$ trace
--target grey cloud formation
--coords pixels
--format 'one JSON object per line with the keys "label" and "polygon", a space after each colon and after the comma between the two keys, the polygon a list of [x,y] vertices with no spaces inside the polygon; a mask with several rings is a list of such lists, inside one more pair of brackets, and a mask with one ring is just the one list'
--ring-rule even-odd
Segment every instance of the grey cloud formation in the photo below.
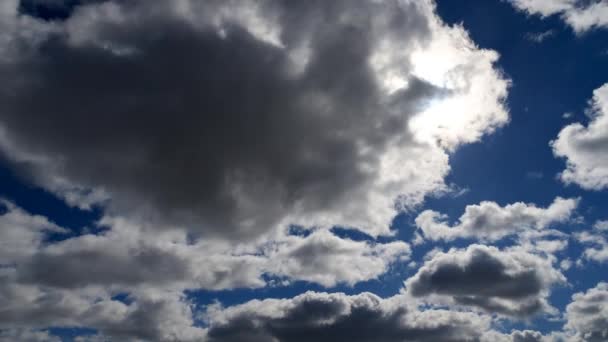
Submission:
{"label": "grey cloud formation", "polygon": [[5,330],[0,330],[0,342],[12,342],[16,341],[35,342],[61,342],[60,338],[55,336],[51,336],[47,331],[42,331],[22,329],[7,329]]}
{"label": "grey cloud formation", "polygon": [[309,292],[290,299],[254,301],[233,307],[208,310],[207,314],[210,325],[208,333],[209,341],[217,342],[240,341],[274,341],[287,342],[310,341],[379,341],[383,342],[398,341],[478,341],[484,332],[489,329],[488,320],[472,313],[452,312],[444,310],[412,311],[405,307],[399,296],[383,299],[369,293],[350,296],[339,293],[330,294]]}
{"label": "grey cloud formation", "polygon": [[214,290],[237,288],[241,287],[258,288],[266,285],[265,275],[281,278],[283,282],[302,280],[320,284],[327,287],[343,284],[353,285],[358,282],[374,279],[385,273],[393,262],[408,260],[411,251],[408,244],[400,241],[381,243],[341,238],[326,230],[316,230],[305,236],[297,236],[284,233],[253,242],[235,245],[224,241],[202,240],[192,242],[182,230],[171,233],[150,235],[129,222],[121,219],[104,218],[100,223],[110,229],[98,235],[85,235],[69,238],[59,242],[41,244],[45,231],[64,232],[65,230],[49,222],[46,218],[29,214],[13,204],[7,202],[7,212],[0,216],[2,243],[7,245],[0,255],[0,262],[6,270],[14,270],[14,281],[24,284],[69,289],[93,286],[118,288],[128,290],[135,288],[154,288],[175,289],[198,288]]}
{"label": "grey cloud formation", "polygon": [[[110,229],[99,235],[83,235],[52,243],[42,243],[45,230],[62,233],[63,229],[51,223],[44,217],[32,215],[6,201],[6,212],[0,216],[1,235],[17,247],[25,247],[18,253],[7,247],[0,256],[0,339],[44,339],[48,334],[40,330],[53,326],[67,326],[93,328],[101,333],[92,340],[181,341],[201,341],[205,336],[205,330],[194,325],[193,308],[181,293],[187,289],[206,289],[210,290],[264,287],[267,282],[263,275],[278,277],[284,282],[304,280],[330,286],[343,283],[352,285],[358,282],[375,278],[386,272],[391,263],[409,258],[410,247],[404,242],[377,243],[352,241],[323,230],[315,231],[306,236],[281,235],[255,243],[234,245],[225,241],[189,241],[186,234],[180,230],[170,233],[150,235],[121,219],[104,218],[101,223]],[[127,302],[113,298],[127,293]]]}
{"label": "grey cloud formation", "polygon": [[521,318],[536,314],[544,311],[549,312],[553,311],[547,300],[551,286],[565,282],[565,277],[546,260],[536,255],[520,250],[502,250],[482,245],[472,245],[465,249],[453,249],[445,253],[441,252],[437,253],[420,268],[416,274],[405,282],[408,293],[414,297],[427,297],[432,302],[435,296],[438,300],[458,305],[476,307],[488,312]]}
{"label": "grey cloud formation", "polygon": [[585,292],[578,293],[573,296],[573,301],[566,307],[566,313],[567,323],[565,327],[573,333],[576,341],[593,342],[608,341],[608,284],[603,282]]}
{"label": "grey cloud formation", "polygon": [[608,83],[594,91],[589,112],[592,120],[585,126],[580,123],[569,124],[562,129],[557,138],[551,144],[554,155],[566,159],[566,168],[560,175],[561,180],[567,184],[573,183],[589,190],[601,190],[608,187],[608,141]]}
{"label": "grey cloud formation", "polygon": [[[69,203],[85,208],[102,199],[109,212],[139,220],[148,227],[179,227],[210,236],[237,239],[251,238],[280,225],[295,223],[311,226],[341,225],[362,229],[373,235],[389,234],[390,222],[397,210],[420,202],[428,192],[444,189],[443,177],[450,171],[446,151],[475,140],[509,120],[502,103],[509,83],[492,67],[497,53],[476,48],[462,29],[446,27],[435,14],[432,2],[406,1],[361,2],[354,6],[348,1],[310,1],[299,3],[276,1],[203,1],[152,2],[135,0],[82,3],[65,21],[44,22],[27,16],[17,17],[10,4],[0,17],[4,29],[0,62],[0,76],[6,86],[0,93],[0,145],[6,157],[43,186],[65,197]],[[460,122],[435,127],[443,112],[424,112],[431,99],[456,99],[466,111],[449,113],[462,116]],[[424,64],[425,54],[439,48],[445,56],[431,67]],[[443,80],[449,72],[451,83]]]}
{"label": "grey cloud formation", "polygon": [[551,205],[546,208],[540,208],[532,204],[527,204],[520,202],[507,205],[503,207],[494,202],[484,201],[477,205],[467,205],[464,213],[459,219],[457,224],[451,226],[445,221],[445,217],[436,211],[426,210],[419,214],[416,219],[416,225],[423,233],[425,238],[432,240],[453,240],[459,238],[473,238],[485,241],[495,241],[511,235],[528,232],[532,230],[541,230],[552,224],[565,221],[570,218],[578,204],[578,199],[565,199],[557,197]]}
{"label": "grey cloud formation", "polygon": [[106,340],[115,341],[129,340],[138,341],[201,341],[205,335],[205,330],[195,326],[190,304],[177,293],[167,292],[141,292],[130,295],[131,303],[127,304],[111,298],[110,294],[104,291],[85,291],[59,290],[46,287],[16,285],[7,283],[3,277],[0,287],[0,307],[7,308],[0,311],[0,332],[10,336],[33,336],[31,339],[41,337],[43,341],[45,336],[35,332],[39,329],[54,326],[80,327],[97,329]]}

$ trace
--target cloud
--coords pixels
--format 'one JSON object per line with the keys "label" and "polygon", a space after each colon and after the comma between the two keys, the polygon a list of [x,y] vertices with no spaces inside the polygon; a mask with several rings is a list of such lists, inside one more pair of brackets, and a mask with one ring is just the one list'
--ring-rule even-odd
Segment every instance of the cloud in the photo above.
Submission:
{"label": "cloud", "polygon": [[277,1],[183,1],[172,2],[114,1],[81,3],[65,20],[43,21],[27,15],[16,16],[15,3],[3,4],[0,73],[7,90],[0,92],[3,113],[0,123],[0,147],[13,164],[39,184],[65,198],[70,204],[86,208],[101,201],[109,214],[139,221],[150,229],[172,229],[177,227],[208,236],[242,240],[256,237],[276,227],[298,224],[308,227],[344,226],[360,229],[373,236],[390,234],[390,222],[397,212],[419,204],[428,194],[445,190],[444,178],[449,171],[449,152],[466,143],[477,141],[509,120],[503,103],[509,83],[493,65],[499,56],[494,51],[478,49],[461,26],[448,27],[435,15],[432,1],[392,1],[352,3],[348,1],[310,1],[298,5]]}
{"label": "cloud", "polygon": [[454,312],[439,310],[417,311],[406,307],[399,296],[383,299],[369,293],[350,296],[340,293],[324,293],[308,292],[290,299],[274,299],[256,300],[232,307],[224,308],[212,308],[206,313],[209,324],[208,338],[213,342],[241,341],[245,338],[249,341],[287,341],[291,342],[304,341],[390,341],[476,341],[489,328],[487,319],[472,313]]}
{"label": "cloud", "polygon": [[597,221],[594,225],[592,230],[584,231],[574,234],[574,236],[578,242],[585,246],[583,253],[583,257],[586,259],[601,263],[608,261],[608,241],[607,232],[604,228],[604,221]]}
{"label": "cloud", "polygon": [[551,142],[554,154],[559,157],[565,158],[567,167],[560,175],[561,180],[567,184],[574,183],[588,190],[600,190],[608,187],[608,159],[605,152],[608,147],[608,96],[608,83],[595,90],[591,104],[591,120],[587,126],[577,123],[565,126],[560,132],[556,140]]}
{"label": "cloud", "polygon": [[3,308],[10,308],[0,312],[0,331],[8,330],[8,334],[21,333],[49,326],[85,327],[98,330],[100,334],[112,340],[161,341],[201,341],[205,334],[204,329],[194,326],[191,306],[179,293],[163,292],[143,292],[132,294],[129,305],[113,298],[105,291],[73,291],[53,289],[47,287],[15,285],[3,280],[0,285],[0,303]]}
{"label": "cloud", "polygon": [[270,261],[271,273],[292,279],[306,280],[329,287],[341,283],[352,285],[365,280],[374,279],[387,271],[390,264],[395,261],[403,262],[407,261],[411,252],[409,245],[400,241],[383,244],[374,244],[339,238],[330,232],[321,230],[313,233],[305,238],[294,236],[289,236],[275,244],[265,252]]}
{"label": "cloud", "polygon": [[408,261],[411,251],[409,245],[400,241],[386,242],[356,241],[338,236],[326,230],[316,230],[304,236],[292,235],[287,232],[266,237],[258,241],[234,245],[225,241],[203,240],[192,241],[183,231],[151,235],[132,223],[121,219],[103,218],[98,225],[106,227],[105,231],[97,235],[90,234],[67,238],[62,241],[42,244],[43,231],[65,232],[62,228],[52,224],[44,217],[31,215],[18,207],[7,202],[10,207],[6,213],[0,217],[0,226],[5,228],[0,232],[7,244],[0,255],[0,263],[8,270],[13,270],[15,281],[24,284],[46,286],[65,289],[75,289],[85,287],[111,287],[127,291],[140,288],[176,289],[199,288],[213,290],[240,288],[259,288],[268,284],[264,276],[278,277],[285,283],[298,280],[316,283],[328,287],[340,284],[354,285],[359,282],[374,279],[387,272],[392,263]]}
{"label": "cloud", "polygon": [[475,307],[491,313],[521,318],[546,311],[551,313],[554,309],[546,302],[552,285],[565,282],[565,277],[551,265],[549,261],[531,253],[515,249],[502,251],[494,247],[479,245],[472,245],[465,249],[453,249],[435,254],[420,268],[416,274],[405,282],[407,292],[412,296],[431,301],[437,300],[461,306]]}
{"label": "cloud", "polygon": [[51,222],[46,218],[38,215],[31,215],[15,205],[11,202],[0,198],[0,206],[5,210],[0,210],[5,212],[0,214],[0,265],[4,266],[13,264],[29,257],[35,253],[41,246],[48,232],[59,234],[69,232]]}
{"label": "cloud", "polygon": [[593,228],[602,231],[608,231],[608,220],[599,220],[594,223]]}
{"label": "cloud", "polygon": [[573,295],[573,301],[566,307],[566,315],[567,321],[565,328],[571,331],[574,335],[576,341],[595,342],[606,341],[608,338],[608,284],[603,282],[585,292],[580,292]]}
{"label": "cloud", "polygon": [[518,9],[523,10],[531,14],[538,14],[544,17],[558,14],[575,32],[580,33],[597,28],[604,28],[608,27],[608,4],[602,0],[593,0],[589,1],[581,0],[508,0]]}
{"label": "cloud", "polygon": [[477,205],[467,205],[464,213],[459,219],[457,224],[450,226],[446,221],[447,217],[435,211],[426,210],[419,214],[415,221],[418,228],[428,240],[444,240],[449,241],[460,238],[473,238],[484,241],[496,241],[508,236],[532,230],[541,231],[552,224],[567,221],[578,205],[578,199],[566,199],[557,197],[548,208],[540,208],[532,204],[527,204],[520,202],[509,204],[503,207],[494,202],[484,201]]}
{"label": "cloud", "polygon": [[62,342],[58,337],[52,336],[46,331],[42,331],[19,329],[8,329],[4,330],[0,330],[0,342],[26,341],[29,342]]}
{"label": "cloud", "polygon": [[[205,240],[193,241],[181,230],[152,235],[122,219],[103,218],[99,224],[107,228],[101,234],[70,237],[58,242],[41,243],[43,231],[65,232],[61,228],[49,222],[46,218],[29,214],[10,202],[5,202],[7,211],[0,217],[1,234],[15,245],[25,249],[4,249],[0,257],[0,308],[0,338],[15,339],[18,335],[44,338],[47,334],[37,330],[55,326],[64,326],[90,328],[100,331],[92,339],[159,341],[200,341],[205,335],[205,330],[196,326],[192,305],[184,298],[183,291],[189,289],[215,290],[264,287],[274,276],[284,282],[302,280],[329,286],[340,284],[353,285],[358,282],[376,278],[387,271],[392,262],[409,260],[410,248],[406,243],[397,241],[387,243],[355,241],[337,236],[326,230],[318,230],[304,236],[274,235],[260,241],[236,245],[223,240]],[[120,296],[127,295],[127,300],[116,299]]]}
{"label": "cloud", "polygon": [[526,37],[529,41],[537,43],[541,43],[545,40],[555,35],[555,31],[553,30],[548,30],[546,31],[534,33],[528,33],[527,32]]}

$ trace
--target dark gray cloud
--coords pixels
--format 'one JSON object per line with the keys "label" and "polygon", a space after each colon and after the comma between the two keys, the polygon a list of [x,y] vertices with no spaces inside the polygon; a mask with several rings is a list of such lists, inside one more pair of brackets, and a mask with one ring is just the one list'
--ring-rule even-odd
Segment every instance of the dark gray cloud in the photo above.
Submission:
{"label": "dark gray cloud", "polygon": [[487,322],[473,314],[444,311],[409,312],[398,298],[382,299],[366,292],[355,296],[348,296],[339,293],[331,294],[309,292],[291,299],[256,301],[210,313],[211,325],[208,334],[210,341],[218,342],[241,341],[275,341],[288,342],[311,341],[379,341],[384,342],[399,341],[478,341],[487,328]]}
{"label": "dark gray cloud", "polygon": [[[361,3],[361,9],[344,2],[268,3],[281,22],[281,39],[288,44],[306,43],[310,54],[303,72],[294,77],[290,51],[258,38],[235,19],[222,24],[221,31],[203,20],[195,25],[168,11],[161,15],[164,6],[134,0],[121,5],[107,3],[96,7],[115,8],[125,21],[96,19],[91,24],[94,38],[76,44],[73,32],[52,33],[36,44],[19,40],[18,57],[0,65],[0,74],[6,85],[0,96],[3,112],[0,122],[13,143],[26,152],[53,157],[49,170],[76,184],[103,189],[112,196],[112,207],[158,217],[161,222],[224,235],[250,235],[271,227],[296,206],[303,211],[316,211],[344,200],[352,190],[367,185],[376,174],[378,159],[377,153],[362,153],[362,148],[381,152],[391,139],[408,139],[406,123],[410,115],[439,91],[420,79],[411,78],[409,87],[387,97],[369,63],[380,33],[389,37],[403,31],[401,46],[422,42],[428,38],[429,25],[417,6],[388,3],[381,6]],[[387,31],[377,32],[374,25],[378,15],[385,15]],[[211,2],[199,11],[231,10],[231,4],[220,8]],[[80,9],[82,18],[96,6]],[[336,23],[338,12],[348,19]],[[78,26],[78,17],[67,20]]]}
{"label": "dark gray cloud", "polygon": [[[446,189],[443,179],[449,170],[447,150],[477,139],[509,120],[502,103],[509,83],[493,67],[497,54],[476,48],[464,31],[452,30],[440,21],[431,2],[386,0],[381,2],[319,1],[204,1],[154,2],[133,0],[129,1],[86,1],[75,7],[67,4],[68,12],[62,20],[46,21],[23,15],[9,5],[0,15],[0,25],[6,33],[1,38],[0,75],[5,85],[0,92],[0,148],[7,159],[42,186],[64,197],[70,204],[85,207],[102,201],[110,213],[139,219],[147,228],[178,227],[209,235],[240,239],[258,235],[276,226],[293,223],[314,226],[342,225],[362,229],[373,235],[386,234],[397,209],[420,203],[427,193]],[[426,113],[430,100],[456,98],[470,107],[449,115],[462,117],[462,123],[442,125],[439,131],[424,122],[441,120],[442,111]],[[426,54],[438,56],[438,68],[427,65]],[[484,89],[483,102],[475,89]]]}
{"label": "dark gray cloud", "polygon": [[451,250],[446,253],[438,253],[425,263],[414,276],[406,281],[408,293],[415,297],[422,297],[432,295],[449,298],[454,304],[477,307],[489,312],[518,317],[525,317],[548,309],[546,298],[551,285],[565,280],[562,274],[553,268],[550,262],[532,254],[522,251],[501,251],[495,248],[481,245],[473,245],[464,250]]}
{"label": "dark gray cloud", "polygon": [[19,282],[66,288],[77,288],[89,285],[114,285],[131,286],[145,284],[149,286],[161,286],[191,279],[193,272],[189,269],[191,263],[175,254],[161,249],[142,246],[141,248],[128,251],[124,254],[105,250],[101,248],[62,251],[62,253],[39,252],[29,260],[18,267]]}

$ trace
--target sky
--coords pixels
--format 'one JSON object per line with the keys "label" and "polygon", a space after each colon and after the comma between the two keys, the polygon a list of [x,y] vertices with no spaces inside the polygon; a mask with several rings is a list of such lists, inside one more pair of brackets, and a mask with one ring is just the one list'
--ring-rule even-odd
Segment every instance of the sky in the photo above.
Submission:
{"label": "sky", "polygon": [[0,341],[197,341],[220,342],[378,341],[581,342],[608,341],[608,39],[608,3],[604,0],[500,0],[256,1],[34,0],[0,1],[0,245]]}

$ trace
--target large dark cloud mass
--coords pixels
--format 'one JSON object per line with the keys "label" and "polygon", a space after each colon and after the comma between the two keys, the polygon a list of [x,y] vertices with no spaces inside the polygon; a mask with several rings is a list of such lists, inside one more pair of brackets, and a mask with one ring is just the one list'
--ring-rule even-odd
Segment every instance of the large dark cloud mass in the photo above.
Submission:
{"label": "large dark cloud mass", "polygon": [[[497,54],[477,49],[463,31],[446,28],[435,15],[432,2],[396,1],[369,2],[331,1],[141,1],[86,1],[46,3],[32,0],[0,12],[1,43],[0,74],[4,85],[0,93],[0,148],[6,158],[40,185],[65,198],[71,204],[85,208],[95,203],[104,203],[111,214],[136,218],[148,227],[177,227],[216,236],[239,238],[255,236],[274,227],[293,223],[311,226],[341,225],[359,228],[373,235],[387,234],[396,209],[419,203],[427,193],[441,190],[449,167],[445,150],[477,139],[509,120],[502,104],[508,83],[492,66]],[[459,102],[482,101],[452,113],[435,112],[423,115],[431,100],[460,97]],[[427,65],[423,57],[428,48],[443,51],[436,67]],[[460,119],[436,128],[437,115],[448,115]]]}
{"label": "large dark cloud mass", "polygon": [[[380,33],[388,37],[402,33],[400,47],[422,43],[428,36],[428,24],[415,5],[361,3],[361,9],[342,2],[263,2],[246,4],[205,2],[196,11],[235,11],[246,6],[262,6],[280,22],[282,47],[257,37],[239,22],[227,18],[218,29],[203,17],[195,24],[168,12],[169,3],[131,1],[108,3],[75,10],[75,14],[104,13],[99,7],[105,6],[110,18],[94,18],[81,39],[71,32],[51,32],[39,42],[15,41],[17,58],[0,64],[0,75],[5,85],[0,95],[3,110],[0,122],[11,141],[25,152],[52,157],[49,171],[85,187],[98,187],[111,194],[114,207],[158,217],[164,224],[247,235],[272,226],[289,210],[316,211],[346,200],[376,176],[379,154],[366,152],[382,151],[394,139],[408,139],[406,122],[418,107],[438,91],[431,85],[413,77],[408,87],[389,96],[380,88],[380,80],[370,64]],[[305,48],[309,54],[301,71],[295,71],[292,49]],[[117,10],[121,17],[117,19],[110,17]],[[378,27],[378,17],[387,22]]]}

